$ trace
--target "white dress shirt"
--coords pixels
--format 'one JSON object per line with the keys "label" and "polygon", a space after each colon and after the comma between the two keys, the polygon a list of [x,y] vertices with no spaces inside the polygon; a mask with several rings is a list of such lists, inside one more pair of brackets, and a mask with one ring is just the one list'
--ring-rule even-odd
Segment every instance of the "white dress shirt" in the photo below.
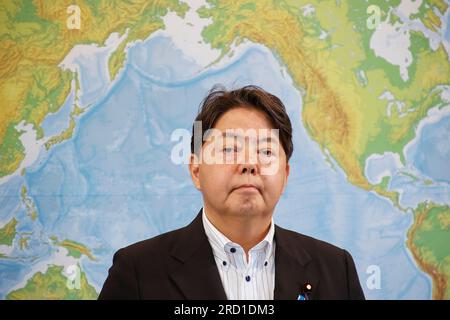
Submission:
{"label": "white dress shirt", "polygon": [[262,241],[249,250],[247,263],[244,249],[238,244],[231,241],[223,234],[210,222],[203,208],[202,217],[203,223],[206,235],[212,248],[214,257],[227,298],[231,300],[273,300],[274,295],[275,275],[275,259],[274,224],[272,219],[268,233]]}

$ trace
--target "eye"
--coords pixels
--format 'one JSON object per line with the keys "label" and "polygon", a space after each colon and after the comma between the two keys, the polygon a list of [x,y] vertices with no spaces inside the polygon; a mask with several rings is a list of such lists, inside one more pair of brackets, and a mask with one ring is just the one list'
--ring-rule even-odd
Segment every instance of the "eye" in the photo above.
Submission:
{"label": "eye", "polygon": [[237,152],[237,148],[235,147],[224,147],[222,151],[226,153]]}
{"label": "eye", "polygon": [[258,152],[262,154],[265,156],[269,157],[273,155],[272,150],[270,149],[263,149]]}

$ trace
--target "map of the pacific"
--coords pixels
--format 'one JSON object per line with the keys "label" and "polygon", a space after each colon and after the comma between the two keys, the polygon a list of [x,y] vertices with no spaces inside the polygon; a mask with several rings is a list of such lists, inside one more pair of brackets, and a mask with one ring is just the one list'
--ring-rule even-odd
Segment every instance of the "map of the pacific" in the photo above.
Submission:
{"label": "map of the pacific", "polygon": [[445,0],[405,0],[331,1],[310,0],[192,1],[163,0],[157,1],[13,0],[0,2],[0,299],[97,299],[117,249],[187,225],[202,207],[201,193],[193,187],[187,165],[172,162],[174,148],[179,142],[172,133],[181,129],[189,134],[199,106],[208,91],[218,83],[232,90],[252,83],[281,98],[292,122],[294,148],[288,185],[275,209],[274,220],[277,225],[332,243],[351,252],[366,299],[450,299],[450,2]]}

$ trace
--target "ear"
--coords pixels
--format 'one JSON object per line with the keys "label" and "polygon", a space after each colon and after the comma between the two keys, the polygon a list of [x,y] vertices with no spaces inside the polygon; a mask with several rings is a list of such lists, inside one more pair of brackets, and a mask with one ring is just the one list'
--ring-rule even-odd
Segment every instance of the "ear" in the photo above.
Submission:
{"label": "ear", "polygon": [[285,174],[285,179],[284,184],[282,189],[282,193],[284,193],[284,191],[287,185],[288,179],[290,172],[290,167],[289,163],[286,163]]}
{"label": "ear", "polygon": [[199,161],[197,155],[191,153],[189,165],[189,170],[191,178],[196,189],[201,190],[199,175],[199,171],[200,167]]}

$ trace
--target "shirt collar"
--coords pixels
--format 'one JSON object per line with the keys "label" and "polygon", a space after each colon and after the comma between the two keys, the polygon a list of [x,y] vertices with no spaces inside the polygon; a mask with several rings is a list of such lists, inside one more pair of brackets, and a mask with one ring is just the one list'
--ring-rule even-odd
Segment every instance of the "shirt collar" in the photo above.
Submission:
{"label": "shirt collar", "polygon": [[[243,250],[239,244],[233,242],[229,239],[212,224],[208,218],[203,206],[202,213],[202,218],[205,232],[212,247],[214,255],[218,257],[223,261],[228,261],[227,253],[231,247],[238,247]],[[268,233],[266,235],[263,240],[249,250],[254,251],[259,250],[265,248],[265,261],[268,261],[271,257],[273,251],[274,237],[275,230],[273,218],[272,218]]]}

